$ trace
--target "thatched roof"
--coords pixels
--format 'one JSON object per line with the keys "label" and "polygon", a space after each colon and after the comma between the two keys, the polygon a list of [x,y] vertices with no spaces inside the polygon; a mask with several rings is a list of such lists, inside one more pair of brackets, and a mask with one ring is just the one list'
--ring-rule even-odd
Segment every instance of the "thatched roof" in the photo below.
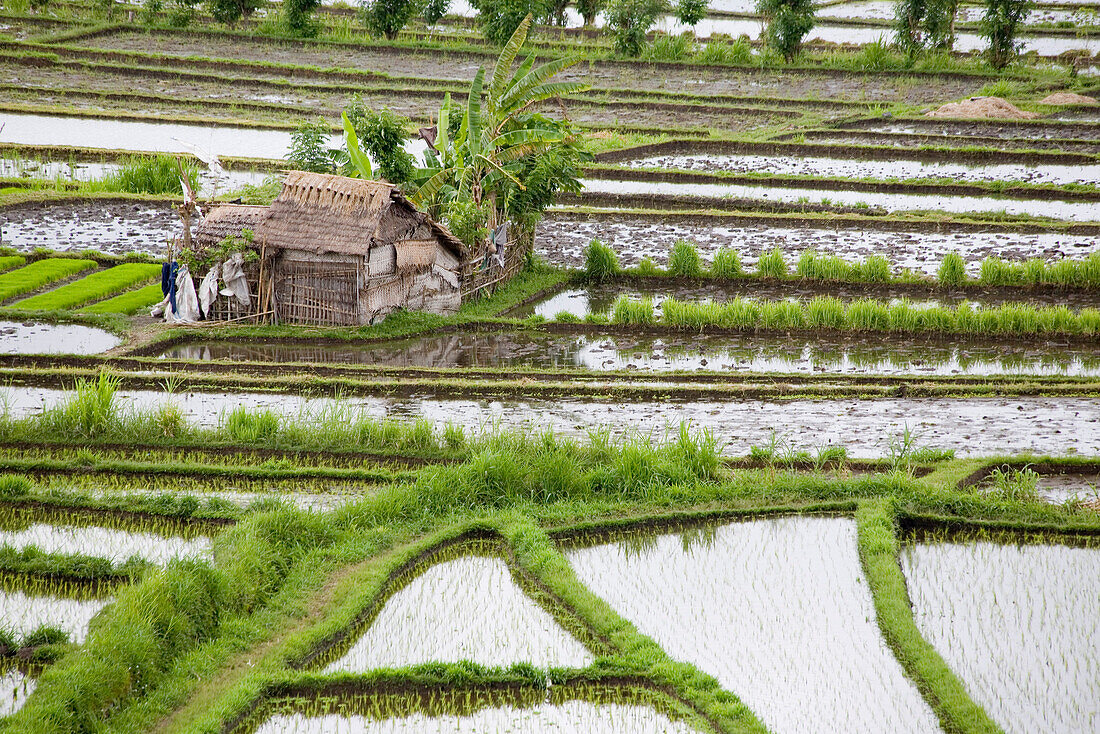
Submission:
{"label": "thatched roof", "polygon": [[379,226],[386,212],[395,206],[402,207],[414,221],[426,224],[445,246],[461,258],[469,254],[464,243],[406,199],[396,187],[388,183],[292,170],[287,175],[281,192],[270,207],[227,205],[212,210],[200,228],[196,239],[204,246],[215,244],[228,235],[238,236],[242,227],[253,228],[257,248],[262,244],[269,249],[288,249],[314,252],[365,255],[372,245],[380,241]]}
{"label": "thatched roof", "polygon": [[216,246],[227,237],[240,237],[242,229],[251,229],[254,233],[269,209],[265,206],[243,205],[221,205],[210,210],[196,231],[194,237],[195,248],[200,251]]}

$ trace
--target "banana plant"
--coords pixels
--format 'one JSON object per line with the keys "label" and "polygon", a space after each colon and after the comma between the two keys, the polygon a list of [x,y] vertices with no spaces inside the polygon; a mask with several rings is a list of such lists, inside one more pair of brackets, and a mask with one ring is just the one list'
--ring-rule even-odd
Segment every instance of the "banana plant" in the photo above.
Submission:
{"label": "banana plant", "polygon": [[359,178],[368,179],[373,179],[373,167],[368,156],[362,149],[353,125],[345,111],[342,115],[342,122],[345,135],[345,142],[350,164],[353,169],[350,173],[357,174]]}
{"label": "banana plant", "polygon": [[515,31],[497,61],[486,91],[484,67],[479,69],[472,82],[461,126],[453,141],[448,137],[452,110],[449,95],[445,100],[438,117],[437,156],[430,156],[419,178],[423,182],[410,199],[418,206],[430,208],[453,196],[469,197],[479,205],[488,191],[491,198],[500,183],[524,190],[524,183],[516,177],[522,159],[545,152],[565,139],[565,127],[529,111],[531,107],[543,101],[584,90],[589,86],[578,82],[552,82],[552,78],[561,71],[576,63],[577,59],[560,59],[535,68],[532,53],[512,72],[516,57],[526,38],[532,19],[529,14]]}

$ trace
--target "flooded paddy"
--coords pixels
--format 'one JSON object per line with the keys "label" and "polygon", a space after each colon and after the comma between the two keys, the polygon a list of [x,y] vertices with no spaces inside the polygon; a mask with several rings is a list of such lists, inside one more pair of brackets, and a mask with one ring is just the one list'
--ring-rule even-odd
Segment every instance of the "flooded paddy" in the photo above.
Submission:
{"label": "flooded paddy", "polygon": [[681,534],[635,534],[613,543],[565,551],[579,579],[674,658],[694,664],[735,694],[776,734],[831,732],[938,732],[937,719],[880,637],[870,592],[858,560],[855,524],[850,519],[780,518],[689,530]]}
{"label": "flooded paddy", "polygon": [[594,734],[689,734],[697,730],[648,707],[611,703],[591,703],[584,701],[568,701],[558,704],[545,703],[529,707],[499,706],[461,715],[434,716],[425,713],[389,718],[333,714],[318,716],[296,713],[274,715],[255,730],[255,734],[325,734],[332,732],[351,734],[420,734],[428,731],[439,734],[476,734],[486,732],[523,732],[531,734],[555,734],[559,732],[584,732]]}
{"label": "flooded paddy", "polygon": [[1054,545],[1011,545],[980,541],[965,542],[916,542],[903,547],[900,557],[918,628],[962,681],[968,692],[1008,734],[1091,732],[1100,727],[1100,648],[1096,644],[1100,614],[1100,549]]}
{"label": "flooded paddy", "polygon": [[727,247],[738,251],[745,266],[752,267],[761,253],[779,247],[792,267],[802,251],[817,251],[828,242],[829,253],[850,261],[862,260],[872,255],[884,255],[895,268],[910,269],[933,277],[946,254],[957,251],[966,263],[969,275],[978,275],[981,260],[991,255],[1018,262],[1033,257],[1051,260],[1062,258],[1081,259],[1095,250],[1095,236],[1056,233],[1021,233],[993,230],[985,232],[913,232],[828,226],[824,221],[819,224],[776,221],[776,226],[766,221],[756,223],[737,218],[725,224],[720,217],[698,218],[687,215],[656,216],[625,213],[579,214],[552,211],[538,226],[535,251],[554,265],[583,268],[585,247],[595,238],[613,247],[623,266],[635,266],[646,256],[664,266],[671,248],[680,238],[695,242],[704,261],[709,262],[718,248]]}
{"label": "flooded paddy", "polygon": [[69,635],[69,641],[79,645],[86,637],[90,620],[114,599],[109,598],[80,600],[49,595],[28,595],[18,590],[0,590],[0,622],[4,627],[19,636],[32,632],[40,626],[46,625],[63,630]]}
{"label": "flooded paddy", "polygon": [[628,167],[747,173],[756,173],[860,179],[911,179],[940,178],[960,182],[986,182],[997,181],[1039,184],[1100,183],[1100,165],[1001,164],[969,165],[946,162],[925,162],[914,160],[895,160],[885,161],[821,157],[695,154],[650,156],[625,162]]}
{"label": "flooded paddy", "polygon": [[1052,342],[1020,343],[895,337],[810,337],[694,334],[655,337],[620,335],[551,334],[534,332],[461,332],[362,345],[337,345],[278,341],[246,343],[202,342],[171,347],[160,356],[175,359],[357,364],[394,367],[453,368],[519,367],[545,369],[631,370],[661,372],[684,371],[869,375],[975,375],[1014,374],[1100,376],[1100,348],[1070,347]]}
{"label": "flooded paddy", "polygon": [[513,580],[506,564],[500,558],[470,555],[434,564],[389,599],[365,632],[343,656],[326,667],[324,672],[365,672],[377,668],[397,668],[428,662],[455,662],[466,659],[481,665],[506,667],[514,663],[525,662],[541,668],[552,666],[584,668],[595,659],[580,643],[559,626],[552,616],[528,597]]}
{"label": "flooded paddy", "polygon": [[1083,502],[1100,503],[1100,474],[1079,474],[1067,473],[1065,474],[1040,474],[1037,484],[1037,491],[1038,495],[1049,502],[1061,504],[1071,500],[1077,500]]}
{"label": "flooded paddy", "polygon": [[17,322],[0,320],[0,354],[78,354],[85,355],[102,353],[117,346],[122,343],[122,339],[102,329],[75,324],[53,324],[37,322]]}
{"label": "flooded paddy", "polygon": [[133,557],[160,565],[177,558],[191,558],[212,560],[211,538],[203,536],[189,539],[177,536],[167,536],[149,532],[126,531],[94,526],[68,526],[60,524],[34,523],[19,528],[19,522],[4,518],[0,523],[0,543],[21,550],[33,546],[45,553],[78,554],[105,558],[115,563],[123,563]]}
{"label": "flooded paddy", "polygon": [[597,193],[662,197],[702,197],[719,201],[726,199],[756,200],[768,202],[806,203],[878,208],[891,212],[904,211],[942,211],[952,213],[993,212],[1076,221],[1095,221],[1098,215],[1098,205],[1093,202],[1006,199],[989,196],[954,196],[934,194],[905,194],[855,191],[840,189],[823,189],[715,183],[709,184],[582,179],[586,193]]}
{"label": "flooded paddy", "polygon": [[166,241],[182,233],[182,226],[177,215],[171,211],[171,203],[141,203],[105,200],[92,202],[65,202],[53,204],[30,205],[0,210],[0,228],[2,244],[25,252],[39,247],[61,251],[78,251],[90,249],[116,255],[139,253],[162,257],[166,256]]}
{"label": "flooded paddy", "polygon": [[37,679],[29,675],[18,667],[13,666],[0,676],[0,717],[8,716],[20,710],[26,701],[27,697],[33,693],[37,685]]}
{"label": "flooded paddy", "polygon": [[975,136],[1043,140],[1057,140],[1066,139],[1100,141],[1100,125],[1082,124],[1058,124],[1039,120],[1017,121],[993,120],[976,121],[954,120],[947,118],[917,118],[864,121],[836,128],[840,131],[852,129],[862,131],[898,134],[930,134],[951,137]]}
{"label": "flooded paddy", "polygon": [[[0,176],[33,180],[68,183],[100,180],[118,172],[121,164],[100,162],[82,163],[54,160],[50,161],[28,160],[9,158],[0,158]],[[235,169],[226,171],[222,178],[215,180],[206,168],[200,170],[200,195],[210,197],[239,189],[246,185],[260,185],[269,174],[265,172]]]}
{"label": "flooded paddy", "polygon": [[[121,391],[116,395],[122,407],[152,410],[169,401],[178,405],[187,419],[201,426],[214,427],[237,406],[268,410],[291,419],[305,419],[336,407],[355,410],[368,417],[407,420],[424,418],[442,425],[448,422],[462,426],[468,434],[496,430],[552,431],[582,440],[596,427],[606,426],[613,437],[638,436],[660,439],[683,422],[690,422],[696,430],[711,429],[724,454],[745,455],[753,445],[766,445],[772,432],[787,437],[793,449],[813,451],[825,444],[844,445],[852,456],[869,457],[885,455],[890,441],[909,427],[919,445],[956,450],[957,455],[976,456],[1019,453],[1100,455],[1100,399],[1075,397],[949,398],[910,399],[906,398],[811,400],[696,400],[692,402],[610,402],[598,399],[437,399],[429,396],[406,398],[361,397],[340,399],[253,393],[185,393],[170,397],[154,391]],[[42,388],[7,387],[0,390],[11,418],[33,415],[69,397],[66,391]]]}

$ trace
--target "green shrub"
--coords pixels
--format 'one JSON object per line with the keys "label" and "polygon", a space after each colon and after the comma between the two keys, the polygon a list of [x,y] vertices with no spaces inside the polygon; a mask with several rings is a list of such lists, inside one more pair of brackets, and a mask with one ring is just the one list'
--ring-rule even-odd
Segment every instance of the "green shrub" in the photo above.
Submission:
{"label": "green shrub", "polygon": [[678,61],[684,59],[692,53],[694,45],[694,39],[690,34],[685,33],[678,36],[672,36],[665,34],[658,35],[651,44],[644,48],[642,55],[643,58],[659,61]]}
{"label": "green shrub", "polygon": [[588,282],[597,283],[605,282],[619,273],[620,269],[617,257],[611,248],[598,240],[593,239],[586,248],[584,276]]}
{"label": "green shrub", "polygon": [[743,276],[742,264],[738,253],[734,250],[726,248],[721,248],[715,254],[710,269],[712,274],[716,277],[726,279],[733,279]]}
{"label": "green shrub", "polygon": [[655,276],[660,275],[662,271],[657,266],[655,262],[650,257],[646,256],[641,259],[638,265],[631,270],[638,275],[643,276]]}
{"label": "green shrub", "polygon": [[414,0],[370,0],[370,2],[360,5],[358,13],[360,19],[371,33],[376,36],[382,36],[391,40],[396,39],[399,33],[413,16],[418,12],[420,4]]}
{"label": "green shrub", "polygon": [[782,56],[785,60],[790,61],[799,53],[803,37],[813,28],[815,22],[813,0],[757,0],[757,10],[762,15],[766,26],[764,32],[764,40],[767,46]]}
{"label": "green shrub", "polygon": [[320,29],[320,25],[313,16],[314,11],[321,5],[320,0],[282,0],[279,21],[279,28],[282,32],[294,37],[313,37],[317,35]]}
{"label": "green shrub", "polygon": [[782,279],[787,277],[788,271],[787,266],[782,251],[777,247],[762,254],[758,260],[757,265],[757,274],[760,278],[771,279]]}
{"label": "green shrub", "polygon": [[966,281],[965,264],[962,258],[958,253],[953,252],[945,255],[937,273],[937,279],[940,284],[948,286],[961,286]]}
{"label": "green shrub", "polygon": [[490,208],[488,204],[479,205],[471,199],[456,198],[443,205],[441,217],[448,230],[473,250],[475,249],[489,237],[488,223],[490,214]]}
{"label": "green shrub", "polygon": [[699,254],[695,245],[687,240],[681,239],[674,244],[669,257],[668,270],[671,275],[682,277],[699,278],[702,274],[702,268]]}
{"label": "green shrub", "polygon": [[614,47],[617,53],[624,56],[635,57],[639,56],[645,46],[648,31],[660,16],[668,10],[668,0],[609,0],[605,14],[607,27],[612,35]]}

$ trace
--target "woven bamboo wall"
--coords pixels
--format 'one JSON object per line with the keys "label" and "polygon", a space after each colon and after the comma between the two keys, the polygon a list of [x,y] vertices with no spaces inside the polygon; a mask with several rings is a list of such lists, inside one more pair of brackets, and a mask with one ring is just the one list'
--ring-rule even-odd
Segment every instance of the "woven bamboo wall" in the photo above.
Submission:
{"label": "woven bamboo wall", "polygon": [[274,266],[274,294],[280,319],[292,323],[320,325],[360,325],[359,294],[363,279],[365,265],[363,256],[330,254],[320,255],[299,251],[288,251],[278,258]]}

